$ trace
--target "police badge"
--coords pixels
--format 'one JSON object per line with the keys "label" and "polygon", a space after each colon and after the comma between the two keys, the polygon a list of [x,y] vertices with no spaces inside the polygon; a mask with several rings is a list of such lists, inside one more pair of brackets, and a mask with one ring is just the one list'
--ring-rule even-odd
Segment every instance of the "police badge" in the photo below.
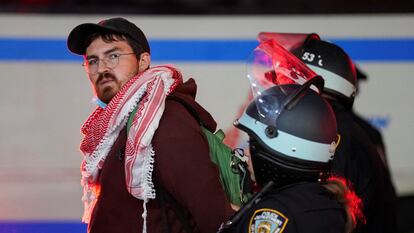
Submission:
{"label": "police badge", "polygon": [[287,224],[288,220],[283,214],[275,210],[271,209],[263,208],[265,209],[260,209],[255,211],[255,212],[250,220],[249,229],[249,233],[282,233],[284,229]]}

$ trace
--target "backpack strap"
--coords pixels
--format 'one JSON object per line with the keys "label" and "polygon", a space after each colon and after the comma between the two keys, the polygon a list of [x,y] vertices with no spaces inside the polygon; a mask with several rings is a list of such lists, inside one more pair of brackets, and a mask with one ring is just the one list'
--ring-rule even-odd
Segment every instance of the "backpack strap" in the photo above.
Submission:
{"label": "backpack strap", "polygon": [[[178,102],[186,108],[186,109],[201,126],[204,126],[204,124],[201,119],[196,110],[190,105],[186,102],[180,98],[174,95],[171,94],[166,97],[166,100],[172,100]],[[138,104],[133,110],[130,115],[128,119],[127,126],[127,135],[128,133],[133,121],[133,119],[137,111],[138,107]]]}
{"label": "backpack strap", "polygon": [[138,108],[138,104],[133,110],[128,118],[127,126],[127,130],[126,131],[128,136],[129,130],[132,125],[133,120]]}

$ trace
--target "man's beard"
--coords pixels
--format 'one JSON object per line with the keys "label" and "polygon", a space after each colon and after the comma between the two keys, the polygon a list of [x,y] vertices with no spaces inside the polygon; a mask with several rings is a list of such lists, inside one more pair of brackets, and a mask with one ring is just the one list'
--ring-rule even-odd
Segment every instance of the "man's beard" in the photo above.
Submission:
{"label": "man's beard", "polygon": [[107,104],[110,102],[110,101],[116,94],[119,90],[119,88],[116,88],[118,83],[114,84],[116,85],[115,87],[112,85],[101,87],[99,86],[100,82],[102,82],[103,79],[110,79],[115,82],[117,82],[117,81],[116,77],[112,74],[108,72],[104,73],[100,73],[95,84],[96,89],[96,93],[99,99],[103,102]]}

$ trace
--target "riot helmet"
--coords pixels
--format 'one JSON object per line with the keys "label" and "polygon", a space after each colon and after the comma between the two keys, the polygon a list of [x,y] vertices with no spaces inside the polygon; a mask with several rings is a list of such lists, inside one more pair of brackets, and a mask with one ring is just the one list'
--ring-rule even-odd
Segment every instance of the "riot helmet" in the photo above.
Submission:
{"label": "riot helmet", "polygon": [[311,39],[304,42],[303,46],[291,51],[294,55],[298,57],[314,71],[325,79],[325,88],[324,92],[327,96],[341,101],[347,105],[352,106],[356,93],[357,85],[356,72],[354,64],[346,52],[338,46],[332,43],[326,41],[315,39]]}
{"label": "riot helmet", "polygon": [[258,34],[257,38],[259,42],[263,42],[267,40],[273,40],[300,59],[309,67],[319,75],[323,77],[325,81],[325,86],[324,90],[325,96],[340,100],[347,105],[352,106],[356,92],[357,87],[356,70],[352,61],[346,52],[338,46],[332,43],[320,39],[319,35],[315,33],[306,34],[304,33],[289,33],[267,32],[262,32]]}
{"label": "riot helmet", "polygon": [[273,40],[269,40],[261,43],[253,52],[248,62],[248,76],[251,86],[254,99],[248,106],[242,116],[235,122],[235,126],[248,134],[250,141],[250,151],[257,182],[262,185],[272,180],[278,187],[293,183],[303,181],[316,181],[325,179],[328,175],[329,165],[335,151],[337,138],[336,121],[332,108],[319,94],[323,86],[323,79],[318,76],[298,59]]}

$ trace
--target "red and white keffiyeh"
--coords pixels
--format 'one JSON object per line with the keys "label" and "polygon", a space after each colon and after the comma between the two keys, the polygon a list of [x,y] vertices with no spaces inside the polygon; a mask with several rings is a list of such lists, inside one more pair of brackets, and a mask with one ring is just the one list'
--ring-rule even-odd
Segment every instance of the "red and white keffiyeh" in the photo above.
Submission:
{"label": "red and white keffiyeh", "polygon": [[131,127],[128,132],[125,153],[125,173],[127,188],[130,193],[135,197],[144,201],[144,211],[143,215],[144,221],[144,233],[146,226],[145,222],[146,216],[146,210],[145,205],[148,199],[155,199],[155,192],[152,180],[152,175],[154,159],[154,152],[151,143],[155,131],[158,127],[160,119],[164,111],[166,96],[173,91],[178,84],[182,83],[182,77],[180,72],[171,66],[158,66],[150,69],[134,77],[126,83],[112,99],[105,109],[99,107],[92,113],[82,127],[81,131],[84,135],[80,148],[84,156],[81,167],[82,180],[82,184],[84,192],[82,199],[84,203],[85,210],[83,218],[83,222],[89,222],[91,213],[96,201],[96,197],[99,191],[96,182],[98,178],[98,172],[102,167],[103,163],[120,132],[126,125],[130,114],[136,106],[137,111],[133,119]]}

